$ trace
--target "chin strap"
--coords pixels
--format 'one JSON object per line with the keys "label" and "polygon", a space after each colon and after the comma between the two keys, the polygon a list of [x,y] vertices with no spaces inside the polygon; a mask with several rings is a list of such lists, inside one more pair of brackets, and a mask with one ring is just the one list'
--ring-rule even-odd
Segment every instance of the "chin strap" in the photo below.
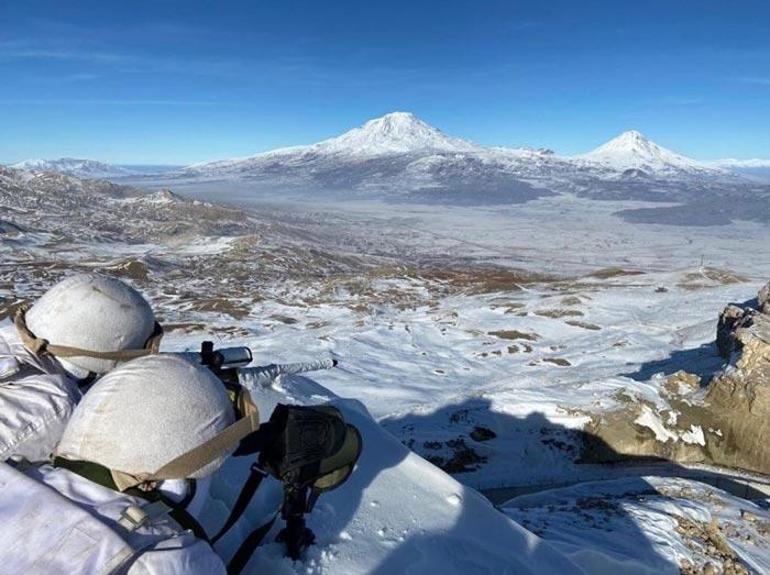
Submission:
{"label": "chin strap", "polygon": [[156,322],[153,332],[142,349],[136,349],[104,352],[90,350],[69,346],[54,344],[43,338],[39,338],[28,328],[25,318],[27,307],[21,307],[14,316],[14,324],[24,347],[37,356],[48,354],[61,358],[76,357],[88,357],[105,360],[122,362],[144,356],[158,353],[163,333],[162,326]]}

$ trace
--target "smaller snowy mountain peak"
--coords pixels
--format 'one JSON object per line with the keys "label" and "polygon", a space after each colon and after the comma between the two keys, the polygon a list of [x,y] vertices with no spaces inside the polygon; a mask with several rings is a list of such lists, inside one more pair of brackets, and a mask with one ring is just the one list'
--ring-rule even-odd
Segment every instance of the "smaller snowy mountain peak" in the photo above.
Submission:
{"label": "smaller snowy mountain peak", "polygon": [[132,172],[122,167],[94,160],[76,158],[64,157],[56,159],[32,159],[23,161],[12,165],[11,167],[36,172],[55,172],[78,177],[113,177],[127,175]]}
{"label": "smaller snowy mountain peak", "polygon": [[639,156],[644,156],[657,157],[661,155],[662,148],[647,138],[640,132],[636,130],[630,130],[623,133],[589,153],[593,155],[626,154],[635,154]]}
{"label": "smaller snowy mountain peak", "polygon": [[683,156],[665,148],[648,139],[641,132],[630,129],[590,152],[576,158],[600,164],[613,169],[622,170],[634,169],[655,172],[679,172],[708,171],[712,169],[693,159]]}
{"label": "smaller snowy mountain peak", "polygon": [[440,130],[417,118],[414,114],[406,112],[393,112],[367,122],[362,126],[351,130],[337,137],[321,142],[315,146],[318,151],[333,153],[351,153],[359,155],[380,155],[431,150],[437,151],[461,152],[478,150],[477,146],[467,141],[449,136]]}

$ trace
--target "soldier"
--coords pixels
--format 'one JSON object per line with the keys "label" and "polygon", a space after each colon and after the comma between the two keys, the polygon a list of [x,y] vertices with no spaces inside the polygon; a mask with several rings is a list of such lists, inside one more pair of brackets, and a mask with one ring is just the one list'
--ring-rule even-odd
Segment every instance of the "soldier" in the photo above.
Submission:
{"label": "soldier", "polygon": [[205,539],[205,534],[191,514],[164,493],[164,482],[209,476],[217,470],[242,436],[258,428],[256,414],[235,421],[232,403],[220,381],[208,370],[173,355],[152,355],[122,364],[96,382],[75,409],[55,453],[52,465],[27,466],[23,472],[7,464],[0,464],[0,540],[15,542],[0,549],[0,559],[7,573],[111,573],[206,574],[225,573],[224,565]]}
{"label": "soldier", "polygon": [[137,291],[116,279],[96,274],[79,274],[64,279],[48,290],[28,311],[19,310],[13,325],[0,328],[0,462],[12,457],[35,461],[44,461],[49,457],[85,388],[120,362],[157,351],[162,333],[148,303]]}

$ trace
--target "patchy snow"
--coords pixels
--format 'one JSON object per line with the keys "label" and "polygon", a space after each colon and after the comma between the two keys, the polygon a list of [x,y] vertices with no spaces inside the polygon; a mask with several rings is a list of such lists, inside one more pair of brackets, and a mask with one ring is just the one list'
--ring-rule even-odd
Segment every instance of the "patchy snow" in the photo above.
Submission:
{"label": "patchy snow", "polygon": [[672,432],[667,428],[663,424],[659,417],[653,412],[649,406],[643,405],[640,416],[633,422],[639,425],[651,429],[654,433],[657,440],[665,443],[670,440],[675,441],[678,439],[678,435]]}
{"label": "patchy snow", "polygon": [[[335,402],[364,432],[366,444],[362,464],[345,487],[323,498],[310,520],[320,539],[301,565],[285,561],[277,544],[267,544],[254,559],[254,573],[398,573],[535,571],[575,572],[567,561],[591,562],[587,572],[622,573],[617,565],[673,571],[683,557],[699,565],[703,557],[683,551],[686,543],[672,542],[667,556],[664,535],[674,520],[658,511],[698,508],[698,518],[716,513],[686,496],[663,494],[655,511],[635,514],[634,527],[621,520],[617,533],[582,532],[563,536],[577,547],[596,544],[601,550],[580,555],[542,525],[534,526],[548,511],[530,510],[530,532],[500,514],[472,489],[535,490],[550,486],[636,473],[641,470],[578,463],[581,434],[590,417],[626,402],[643,402],[650,412],[640,422],[667,438],[677,416],[663,392],[667,377],[682,369],[706,378],[723,364],[712,346],[716,317],[727,302],[753,299],[767,272],[767,225],[745,222],[713,227],[625,224],[616,214],[617,210],[648,207],[650,202],[588,199],[571,193],[500,207],[466,207],[366,202],[330,204],[252,204],[250,214],[167,195],[135,197],[122,187],[97,187],[62,176],[38,176],[0,168],[0,200],[5,208],[0,245],[0,319],[72,270],[96,270],[122,274],[149,297],[167,329],[163,350],[197,350],[202,339],[251,347],[259,364],[337,357],[341,366],[306,378],[290,378],[255,392],[266,416],[276,401]],[[206,520],[218,527],[248,464],[231,460],[219,476]],[[557,160],[543,151],[494,151],[501,158],[531,158],[540,167]],[[578,530],[581,514],[570,507],[553,528]],[[446,155],[431,153],[413,161],[447,167]],[[676,437],[699,445],[703,430],[693,426]],[[669,464],[650,473],[686,474],[689,469]],[[236,543],[225,540],[219,550],[227,556]],[[742,537],[729,535],[730,544],[741,545]],[[603,497],[605,487],[585,487]],[[653,552],[641,545],[649,536]],[[749,552],[744,561],[761,561]]]}
{"label": "patchy snow", "polygon": [[767,573],[770,567],[770,513],[756,504],[696,481],[672,478],[643,477],[590,483],[517,497],[502,506],[506,514],[541,536],[591,573],[600,572],[610,556],[616,560],[616,572],[625,574],[700,573],[710,563],[715,573]]}

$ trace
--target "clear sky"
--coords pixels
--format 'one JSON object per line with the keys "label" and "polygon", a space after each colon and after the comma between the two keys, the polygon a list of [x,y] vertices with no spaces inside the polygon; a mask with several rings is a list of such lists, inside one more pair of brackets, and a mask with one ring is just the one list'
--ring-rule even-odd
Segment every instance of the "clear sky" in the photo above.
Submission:
{"label": "clear sky", "polygon": [[183,163],[247,155],[279,146],[309,143],[331,136],[393,110],[410,111],[447,132],[486,145],[545,145],[565,154],[586,151],[624,130],[638,129],[662,145],[704,160],[723,157],[770,157],[770,3],[766,1],[685,0],[455,1],[255,1],[232,2],[0,0],[0,162],[67,155],[124,163]]}

